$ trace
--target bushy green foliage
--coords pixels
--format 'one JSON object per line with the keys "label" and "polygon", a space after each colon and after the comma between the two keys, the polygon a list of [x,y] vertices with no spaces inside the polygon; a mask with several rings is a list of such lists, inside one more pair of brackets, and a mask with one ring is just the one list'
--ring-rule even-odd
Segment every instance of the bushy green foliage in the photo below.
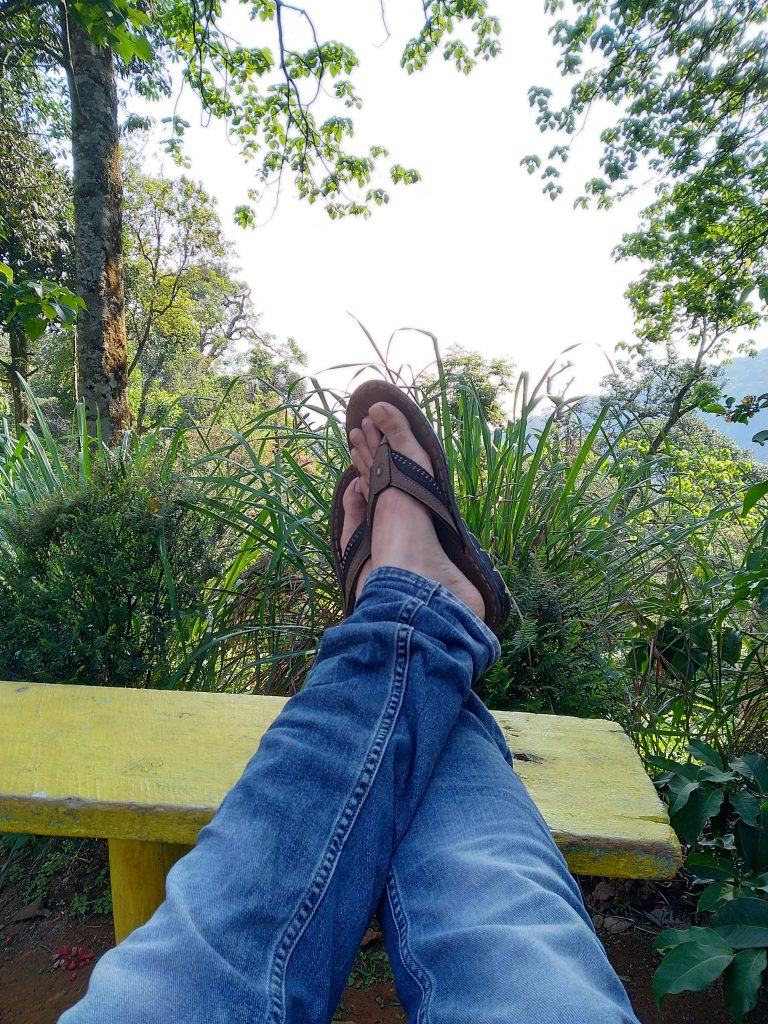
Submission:
{"label": "bushy green foliage", "polygon": [[579,597],[577,582],[567,575],[543,569],[536,557],[532,555],[523,567],[505,566],[504,575],[514,601],[512,615],[501,637],[501,658],[480,683],[482,699],[493,709],[512,709],[587,717],[621,716],[622,672],[606,658],[606,625],[594,622]]}
{"label": "bushy green foliage", "polygon": [[55,494],[37,504],[0,516],[0,670],[5,678],[48,682],[130,686],[157,684],[171,673],[176,616],[174,605],[186,610],[200,608],[204,585],[218,570],[209,553],[210,528],[188,510],[189,491],[183,484],[162,482],[156,476],[125,474],[118,467],[106,465],[96,471],[86,486]]}
{"label": "bushy green foliage", "polygon": [[710,745],[695,739],[688,749],[699,764],[691,760],[682,764],[659,757],[651,758],[651,764],[662,770],[655,783],[668,801],[672,825],[689,850],[684,864],[696,887],[703,887],[696,904],[699,914],[706,914],[706,925],[685,930],[667,929],[658,936],[654,948],[665,957],[654,978],[654,991],[659,1004],[667,994],[702,990],[722,975],[724,996],[732,1016],[740,1024],[757,1005],[765,985],[764,973],[768,958],[768,761],[758,752],[725,761]]}
{"label": "bushy green foliage", "polygon": [[0,433],[0,675],[7,679],[109,685],[163,685],[176,665],[184,617],[200,613],[206,586],[220,571],[212,544],[216,528],[194,512],[195,489],[174,470],[174,453],[164,450],[159,433],[142,446],[127,440],[114,452],[86,436],[84,410],[78,408],[78,432],[55,441],[36,403],[41,438],[30,430],[17,442],[10,432]]}

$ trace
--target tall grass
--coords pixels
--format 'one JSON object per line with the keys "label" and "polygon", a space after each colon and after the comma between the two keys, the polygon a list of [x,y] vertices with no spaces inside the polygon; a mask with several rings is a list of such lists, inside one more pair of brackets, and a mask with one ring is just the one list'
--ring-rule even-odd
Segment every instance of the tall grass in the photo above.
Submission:
{"label": "tall grass", "polygon": [[[520,376],[508,422],[491,424],[470,381],[447,371],[436,347],[434,371],[427,377],[387,368],[385,354],[358,372],[380,373],[408,390],[431,421],[445,448],[462,514],[510,580],[519,579],[520,568],[533,564],[571,595],[563,613],[583,628],[610,683],[610,700],[601,711],[623,718],[644,750],[675,750],[694,732],[736,743],[739,727],[768,694],[764,672],[765,629],[743,634],[743,656],[733,665],[722,660],[722,636],[744,612],[744,602],[717,600],[717,587],[728,575],[712,554],[718,531],[738,517],[740,494],[735,490],[706,512],[690,508],[658,484],[666,454],[662,451],[652,465],[632,447],[633,424],[621,424],[607,407],[587,415],[577,400],[546,403],[545,383]],[[214,524],[224,571],[208,582],[204,607],[180,607],[161,533],[157,551],[175,618],[167,675],[154,685],[258,693],[293,693],[300,687],[325,628],[341,620],[341,605],[329,549],[328,518],[333,485],[348,459],[343,422],[347,396],[324,389],[312,378],[305,389],[280,395],[240,431],[224,428],[216,412],[204,423],[126,435],[113,451],[87,434],[83,410],[78,408],[71,436],[55,439],[36,405],[37,425],[16,439],[7,426],[0,434],[0,507],[23,507],[57,492],[91,486],[96,466],[107,461],[133,474],[151,470],[166,479],[184,478],[187,511]],[[706,626],[711,655],[685,672],[660,642],[671,619]],[[535,660],[540,636],[535,618],[522,613],[513,593],[513,615],[502,644]]]}

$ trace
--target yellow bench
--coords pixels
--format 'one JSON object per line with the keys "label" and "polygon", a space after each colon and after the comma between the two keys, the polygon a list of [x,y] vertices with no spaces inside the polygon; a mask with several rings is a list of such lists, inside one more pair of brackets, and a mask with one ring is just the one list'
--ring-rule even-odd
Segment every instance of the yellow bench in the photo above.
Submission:
{"label": "yellow bench", "polygon": [[[108,839],[116,942],[149,918],[164,897],[165,876],[173,863],[189,849],[249,760],[266,730],[284,705],[284,698],[0,682],[0,831]],[[516,758],[516,768],[542,812],[573,873],[635,878],[673,877],[680,865],[680,848],[662,805],[627,735],[613,722],[497,711],[496,716]]]}

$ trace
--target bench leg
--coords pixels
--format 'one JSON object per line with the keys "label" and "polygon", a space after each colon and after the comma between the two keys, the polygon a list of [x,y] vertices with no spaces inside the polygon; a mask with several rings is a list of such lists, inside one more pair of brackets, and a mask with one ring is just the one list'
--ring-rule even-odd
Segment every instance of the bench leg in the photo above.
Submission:
{"label": "bench leg", "polygon": [[132,931],[147,921],[165,898],[165,877],[174,863],[188,852],[191,847],[179,844],[167,844],[132,840],[110,839],[108,843],[114,926],[116,943],[120,942]]}

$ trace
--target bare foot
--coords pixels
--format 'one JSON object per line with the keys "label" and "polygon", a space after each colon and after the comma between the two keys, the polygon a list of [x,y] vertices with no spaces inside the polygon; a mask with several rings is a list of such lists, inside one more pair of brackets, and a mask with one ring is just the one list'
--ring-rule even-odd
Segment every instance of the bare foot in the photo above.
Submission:
{"label": "bare foot", "polygon": [[[381,492],[377,502],[372,539],[372,567],[393,566],[409,570],[429,579],[439,581],[483,620],[485,617],[485,605],[479,592],[449,558],[441,546],[436,535],[431,512],[417,500],[397,489],[390,487]],[[417,442],[404,414],[390,403],[381,402],[373,405],[361,428],[352,431],[349,437],[353,464],[358,469],[361,495],[367,500],[371,465],[382,436],[386,437],[393,449],[407,456],[432,475],[433,468],[427,453]]]}
{"label": "bare foot", "polygon": [[[362,491],[360,478],[356,478],[348,486],[343,496],[342,502],[344,510],[344,521],[340,541],[340,546],[343,554],[352,535],[357,528],[367,515],[367,500]],[[370,558],[363,567],[360,572],[356,589],[356,597],[359,593],[373,567]],[[367,475],[366,477],[366,493],[367,491]]]}

